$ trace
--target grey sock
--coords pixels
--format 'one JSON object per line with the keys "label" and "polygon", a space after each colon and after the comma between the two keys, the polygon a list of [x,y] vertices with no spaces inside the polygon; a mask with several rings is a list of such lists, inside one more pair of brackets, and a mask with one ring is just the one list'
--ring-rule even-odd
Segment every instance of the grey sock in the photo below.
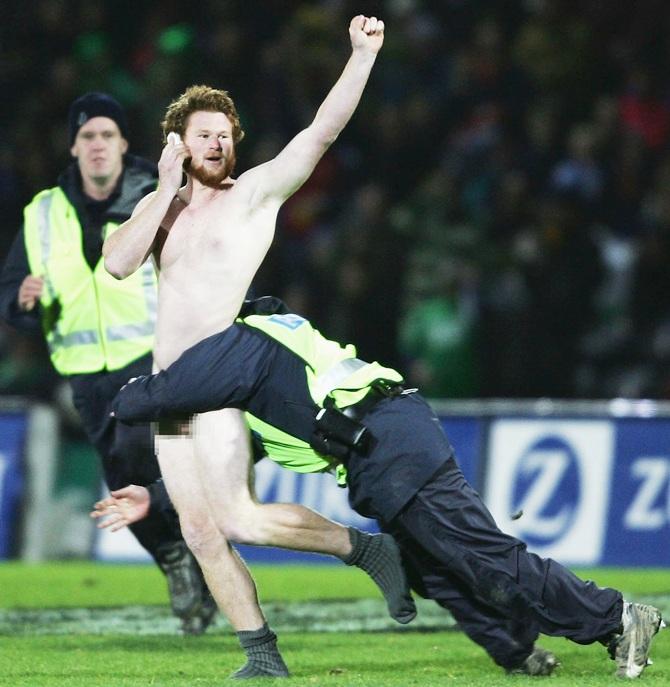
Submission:
{"label": "grey sock", "polygon": [[387,534],[370,534],[354,528],[348,528],[349,536],[352,546],[352,552],[343,560],[346,564],[358,567],[366,572],[370,576],[380,589],[386,600],[391,618],[402,624],[409,623],[416,615],[416,606],[410,593],[409,586],[405,572],[402,566],[400,551],[393,537]]}
{"label": "grey sock", "polygon": [[236,678],[275,677],[289,677],[289,672],[277,648],[277,636],[265,623],[260,629],[252,631],[241,631],[237,632],[238,639],[247,656],[247,663],[229,677]]}

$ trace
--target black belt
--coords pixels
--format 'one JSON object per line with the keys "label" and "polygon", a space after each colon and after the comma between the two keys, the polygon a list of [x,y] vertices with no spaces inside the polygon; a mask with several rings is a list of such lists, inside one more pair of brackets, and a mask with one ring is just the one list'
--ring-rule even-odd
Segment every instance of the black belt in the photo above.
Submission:
{"label": "black belt", "polygon": [[355,403],[339,410],[345,415],[353,420],[361,421],[374,406],[381,401],[387,398],[392,398],[402,394],[405,390],[401,384],[391,384],[380,382],[374,382],[369,391],[362,399]]}
{"label": "black belt", "polygon": [[404,388],[400,384],[384,382],[380,380],[372,384],[368,393],[358,402],[341,409],[336,408],[334,404],[326,405],[317,413],[315,420],[315,429],[310,441],[311,447],[319,453],[335,457],[346,464],[351,449],[355,449],[364,456],[369,450],[373,438],[363,421],[365,417],[376,404],[385,399],[397,396],[404,392]]}

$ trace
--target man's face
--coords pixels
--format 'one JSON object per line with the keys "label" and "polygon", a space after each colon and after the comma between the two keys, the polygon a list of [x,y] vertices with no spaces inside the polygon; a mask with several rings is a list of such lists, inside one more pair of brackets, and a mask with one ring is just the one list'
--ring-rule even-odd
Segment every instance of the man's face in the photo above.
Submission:
{"label": "man's face", "polygon": [[73,145],[70,150],[73,157],[77,158],[78,163],[82,177],[89,179],[100,185],[105,183],[121,174],[123,162],[123,154],[128,150],[128,142],[123,138],[115,121],[107,117],[92,117],[79,129]]}
{"label": "man's face", "polygon": [[232,173],[236,161],[231,122],[225,114],[220,112],[197,111],[190,115],[184,137],[184,142],[191,154],[191,158],[187,162],[186,171],[205,186],[216,188]]}

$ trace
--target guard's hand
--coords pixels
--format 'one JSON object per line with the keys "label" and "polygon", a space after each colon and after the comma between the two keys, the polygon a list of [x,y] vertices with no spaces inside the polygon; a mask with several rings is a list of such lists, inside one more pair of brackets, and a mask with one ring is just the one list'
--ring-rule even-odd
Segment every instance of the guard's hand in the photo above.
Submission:
{"label": "guard's hand", "polygon": [[138,377],[131,377],[119,390],[119,392],[124,390],[127,386],[135,382],[140,378]]}
{"label": "guard's hand", "polygon": [[95,503],[94,510],[89,514],[93,519],[105,518],[98,523],[97,527],[102,529],[109,528],[113,533],[144,518],[149,514],[150,500],[150,494],[146,488],[138,485],[131,485],[111,492],[110,496]]}
{"label": "guard's hand", "polygon": [[43,278],[29,275],[24,278],[20,286],[17,299],[19,309],[24,312],[29,312],[34,308],[42,294],[43,290],[44,282]]}
{"label": "guard's hand", "polygon": [[380,49],[383,43],[384,37],[384,22],[376,17],[366,17],[362,15],[358,15],[352,19],[349,28],[349,32],[353,51],[362,50],[376,54]]}
{"label": "guard's hand", "polygon": [[119,398],[127,387],[135,383],[140,380],[146,379],[149,376],[145,375],[139,375],[141,376],[131,378],[123,385],[120,388],[112,402],[113,410],[109,414],[109,416],[115,418],[116,416],[116,410],[121,403],[122,405],[122,400]]}
{"label": "guard's hand", "polygon": [[178,134],[170,132],[167,137],[167,141],[158,163],[159,177],[159,186],[172,190],[175,194],[182,185],[183,175],[183,163],[190,156],[190,152],[186,145],[182,142]]}

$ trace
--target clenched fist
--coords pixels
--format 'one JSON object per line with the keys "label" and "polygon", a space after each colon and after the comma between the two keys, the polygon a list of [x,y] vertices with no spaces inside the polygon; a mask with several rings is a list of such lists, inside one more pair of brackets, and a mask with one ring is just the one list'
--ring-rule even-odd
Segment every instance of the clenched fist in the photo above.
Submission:
{"label": "clenched fist", "polygon": [[353,50],[366,50],[376,54],[380,49],[383,43],[384,35],[384,22],[376,17],[366,17],[362,15],[358,15],[351,20],[349,28],[350,37]]}

